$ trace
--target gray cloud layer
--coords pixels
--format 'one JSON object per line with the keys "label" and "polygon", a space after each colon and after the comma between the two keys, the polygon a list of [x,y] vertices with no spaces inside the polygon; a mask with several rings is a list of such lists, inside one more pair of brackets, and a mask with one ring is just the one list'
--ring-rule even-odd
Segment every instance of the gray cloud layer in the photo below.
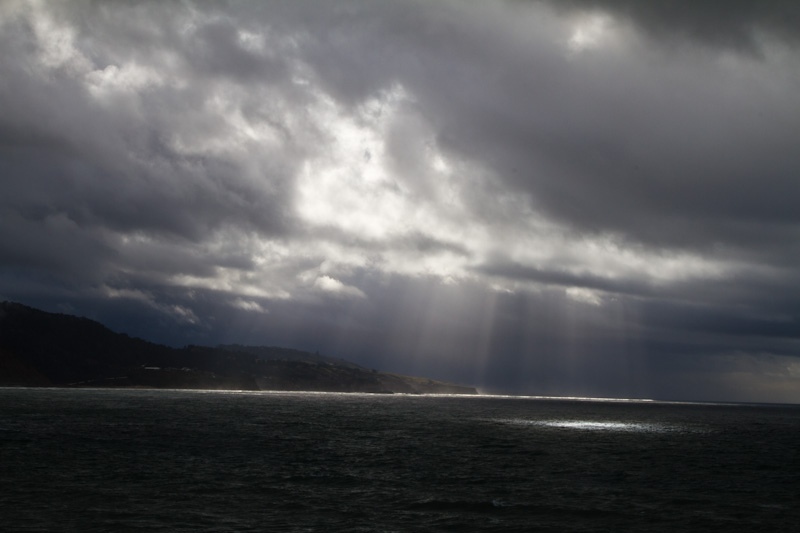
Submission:
{"label": "gray cloud layer", "polygon": [[677,398],[800,401],[800,303],[797,140],[800,136],[800,69],[796,28],[800,12],[793,2],[298,2],[177,3],[5,2],[0,16],[0,296],[26,303],[87,314],[135,334],[170,343],[230,341],[290,345],[331,352],[384,368],[467,381],[498,391]]}

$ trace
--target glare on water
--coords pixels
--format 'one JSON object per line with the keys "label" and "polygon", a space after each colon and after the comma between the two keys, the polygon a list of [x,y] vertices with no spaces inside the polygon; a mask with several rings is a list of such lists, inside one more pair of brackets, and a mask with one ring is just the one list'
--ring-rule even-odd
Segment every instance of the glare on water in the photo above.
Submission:
{"label": "glare on water", "polygon": [[522,425],[592,431],[614,431],[637,432],[653,432],[670,431],[678,428],[660,424],[613,421],[579,420],[537,420],[515,419],[496,420],[495,421],[515,425]]}

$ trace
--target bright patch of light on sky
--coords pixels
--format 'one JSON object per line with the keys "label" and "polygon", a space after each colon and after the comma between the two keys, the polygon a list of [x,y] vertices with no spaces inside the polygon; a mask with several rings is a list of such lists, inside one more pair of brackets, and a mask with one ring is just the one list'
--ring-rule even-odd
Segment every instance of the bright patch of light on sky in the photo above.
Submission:
{"label": "bright patch of light on sky", "polygon": [[314,225],[336,227],[348,232],[356,232],[367,238],[380,238],[400,229],[403,198],[399,192],[391,187],[392,183],[381,167],[382,144],[380,138],[380,131],[373,130],[381,124],[363,126],[342,115],[330,99],[322,99],[316,110],[317,122],[327,130],[329,145],[318,161],[306,161],[297,185],[298,194],[297,211],[302,218]]}
{"label": "bright patch of light on sky", "polygon": [[207,276],[180,274],[172,276],[169,280],[173,285],[189,288],[199,288],[245,296],[269,299],[284,299],[290,297],[290,293],[273,283],[267,277],[256,274],[242,272],[242,270],[217,267],[213,275]]}
{"label": "bright patch of light on sky", "polygon": [[570,52],[577,53],[599,47],[610,34],[611,19],[606,15],[597,13],[581,15],[572,27],[568,43],[568,48]]}

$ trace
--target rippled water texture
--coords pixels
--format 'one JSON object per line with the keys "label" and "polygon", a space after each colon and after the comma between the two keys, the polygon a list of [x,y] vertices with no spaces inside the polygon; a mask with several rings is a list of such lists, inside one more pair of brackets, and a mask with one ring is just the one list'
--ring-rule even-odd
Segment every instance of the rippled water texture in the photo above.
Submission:
{"label": "rippled water texture", "polygon": [[432,397],[317,394],[104,390],[0,389],[0,529],[12,531],[637,531],[735,530],[794,531],[800,518],[797,499],[800,482],[800,411],[797,407],[622,403],[475,397]]}

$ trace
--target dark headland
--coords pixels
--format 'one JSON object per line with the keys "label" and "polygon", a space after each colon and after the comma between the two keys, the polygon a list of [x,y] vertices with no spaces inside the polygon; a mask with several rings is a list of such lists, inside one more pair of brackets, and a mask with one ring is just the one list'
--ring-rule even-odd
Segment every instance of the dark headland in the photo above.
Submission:
{"label": "dark headland", "polygon": [[345,360],[287,348],[236,345],[169,347],[112,331],[96,321],[65,314],[50,313],[12,302],[1,302],[0,307],[0,386],[91,387],[128,387],[153,388],[308,391],[431,394],[478,394],[474,388],[440,381],[371,370]]}

